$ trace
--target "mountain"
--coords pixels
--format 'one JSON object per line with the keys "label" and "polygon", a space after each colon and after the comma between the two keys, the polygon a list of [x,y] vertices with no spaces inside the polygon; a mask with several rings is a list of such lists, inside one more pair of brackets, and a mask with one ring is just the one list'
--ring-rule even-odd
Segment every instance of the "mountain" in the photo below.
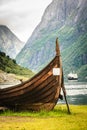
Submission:
{"label": "mountain", "polygon": [[77,74],[78,72],[79,78],[80,80],[84,81],[87,76],[87,12],[87,0],[62,0],[53,0],[51,4],[47,7],[42,17],[42,19],[41,21],[35,29],[31,36],[28,40],[24,47],[21,51],[17,56],[16,58],[18,63],[33,70],[34,71],[38,71],[44,67],[54,56],[55,48],[55,41],[56,37],[58,37],[60,46],[62,59],[64,72],[65,79],[67,79],[67,74],[71,71],[75,70]]}
{"label": "mountain", "polygon": [[19,40],[13,33],[14,32],[10,32],[12,31],[7,27],[3,25],[0,25],[0,51],[4,52],[12,58],[15,58],[16,56],[22,48],[24,45],[24,43]]}

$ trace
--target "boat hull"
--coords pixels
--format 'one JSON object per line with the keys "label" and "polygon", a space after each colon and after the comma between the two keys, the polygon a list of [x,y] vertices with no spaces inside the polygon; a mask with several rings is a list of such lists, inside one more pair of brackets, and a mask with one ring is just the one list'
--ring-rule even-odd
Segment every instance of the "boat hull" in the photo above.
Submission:
{"label": "boat hull", "polygon": [[[62,81],[63,75],[61,62],[59,49],[57,44],[56,54],[57,53],[53,60],[42,70],[37,74],[29,80],[26,81],[18,85],[7,88],[5,88],[0,90],[0,106],[3,106],[15,111],[28,110],[36,111],[45,110],[52,110],[58,101],[62,86],[63,86],[63,79]],[[53,75],[53,68],[59,68],[60,70],[60,74],[56,76]]]}

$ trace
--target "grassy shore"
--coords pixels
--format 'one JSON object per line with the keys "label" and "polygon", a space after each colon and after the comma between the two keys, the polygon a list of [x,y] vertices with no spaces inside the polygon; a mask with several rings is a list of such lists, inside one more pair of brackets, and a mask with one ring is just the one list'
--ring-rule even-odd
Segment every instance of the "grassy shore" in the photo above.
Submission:
{"label": "grassy shore", "polygon": [[82,106],[78,106],[70,105],[71,114],[70,115],[68,114],[67,113],[66,105],[57,105],[54,109],[53,111],[47,112],[43,111],[39,112],[13,112],[9,111],[1,113],[0,114],[0,130],[87,130],[87,105]]}

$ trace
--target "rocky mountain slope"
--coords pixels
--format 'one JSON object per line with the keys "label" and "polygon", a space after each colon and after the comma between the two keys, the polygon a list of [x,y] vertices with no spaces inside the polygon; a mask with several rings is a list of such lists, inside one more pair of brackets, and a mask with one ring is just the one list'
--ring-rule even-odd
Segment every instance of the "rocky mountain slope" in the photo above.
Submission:
{"label": "rocky mountain slope", "polygon": [[22,48],[24,45],[24,43],[19,40],[11,31],[9,28],[3,25],[0,25],[0,51],[4,52],[12,58],[15,58],[16,56]]}
{"label": "rocky mountain slope", "polygon": [[63,65],[65,78],[66,78],[68,73],[73,70],[77,72],[80,80],[84,81],[86,76],[87,76],[87,12],[87,0],[53,0],[51,4],[47,7],[44,13],[41,21],[36,28],[24,47],[21,51],[16,58],[18,63],[35,71],[39,71],[41,69],[54,57],[55,53],[55,40],[57,36],[59,39],[60,46],[62,58]]}

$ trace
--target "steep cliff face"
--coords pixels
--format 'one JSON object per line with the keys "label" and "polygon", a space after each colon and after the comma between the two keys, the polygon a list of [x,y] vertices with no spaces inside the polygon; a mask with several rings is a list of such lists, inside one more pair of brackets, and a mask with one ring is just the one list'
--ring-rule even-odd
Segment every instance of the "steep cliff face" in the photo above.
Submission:
{"label": "steep cliff face", "polygon": [[[60,28],[64,25],[66,24],[64,23],[69,24],[75,24],[72,22],[74,22],[76,18],[74,17],[77,17],[77,12],[78,14],[77,9],[79,4],[79,0],[74,0],[76,1],[72,0],[73,1],[67,0],[53,0],[53,1],[46,9],[42,17],[42,19],[40,23],[38,25],[34,31],[32,35],[29,39],[26,44],[27,46],[31,43],[32,45],[31,41],[32,43],[36,38],[39,39],[45,34],[45,32],[46,30],[48,34],[49,31],[49,33],[54,30],[56,30]],[[72,15],[75,13],[75,16]]]}
{"label": "steep cliff face", "polygon": [[15,58],[16,56],[22,48],[24,44],[24,43],[19,40],[8,28],[9,27],[3,26],[5,25],[0,25],[0,51],[4,52],[12,58]]}
{"label": "steep cliff face", "polygon": [[[81,71],[79,71],[83,65],[86,65],[87,61],[87,37],[87,0],[53,0],[51,4],[47,7],[45,11],[41,21],[38,25],[22,50],[17,57],[17,62],[22,65],[26,67],[28,67],[34,71],[38,71],[44,67],[54,56],[55,50],[55,41],[56,37],[59,37],[59,40],[61,51],[63,63],[65,77],[68,74],[71,69],[77,71],[80,75],[81,73]],[[84,64],[81,63],[83,63],[82,61],[84,60]],[[85,58],[83,58],[84,56],[85,54]]]}

